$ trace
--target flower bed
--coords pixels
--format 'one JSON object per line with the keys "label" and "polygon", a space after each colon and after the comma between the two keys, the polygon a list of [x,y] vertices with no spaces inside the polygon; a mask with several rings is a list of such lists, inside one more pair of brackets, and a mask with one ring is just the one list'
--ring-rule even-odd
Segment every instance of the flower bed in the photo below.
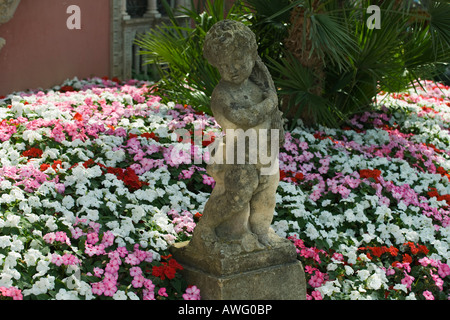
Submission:
{"label": "flower bed", "polygon": [[[135,81],[123,82],[94,78],[89,80],[71,80],[51,90],[13,94],[0,99],[0,299],[199,299],[201,294],[195,284],[185,282],[178,271],[183,268],[170,255],[168,249],[173,242],[188,240],[215,183],[207,174],[202,157],[207,156],[207,146],[220,129],[214,119],[187,106],[174,103],[162,104],[148,83]],[[445,299],[449,298],[450,220],[448,204],[450,200],[450,143],[449,128],[450,114],[449,89],[426,82],[427,92],[380,95],[384,99],[378,111],[357,116],[341,129],[306,129],[301,126],[286,134],[286,142],[280,154],[281,177],[273,226],[277,233],[292,240],[305,267],[308,285],[308,299]],[[203,134],[202,144],[186,144],[173,131],[179,128]]]}

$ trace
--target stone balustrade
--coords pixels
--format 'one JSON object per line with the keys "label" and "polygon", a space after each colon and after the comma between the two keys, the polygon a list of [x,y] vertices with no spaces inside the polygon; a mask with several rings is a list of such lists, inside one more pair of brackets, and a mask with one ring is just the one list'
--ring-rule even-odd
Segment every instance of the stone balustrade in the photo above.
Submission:
{"label": "stone balustrade", "polygon": [[[149,29],[154,27],[167,19],[160,10],[162,7],[161,1],[155,0],[111,0],[111,17],[112,21],[111,38],[111,76],[123,79],[129,79],[135,74],[146,74],[148,71],[148,66],[143,66],[142,58],[139,53],[139,47],[133,43],[139,34],[145,34]],[[190,0],[167,0],[172,8],[186,7],[190,5]],[[141,15],[135,13],[146,3],[146,7],[145,12]],[[138,6],[139,8],[133,7]]]}

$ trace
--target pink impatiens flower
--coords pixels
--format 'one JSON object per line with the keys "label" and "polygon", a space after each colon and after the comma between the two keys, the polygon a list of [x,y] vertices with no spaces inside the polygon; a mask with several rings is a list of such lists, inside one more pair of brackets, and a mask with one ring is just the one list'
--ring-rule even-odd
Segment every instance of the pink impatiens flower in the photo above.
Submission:
{"label": "pink impatiens flower", "polygon": [[142,274],[142,271],[140,267],[133,267],[131,268],[130,269],[130,274],[133,278],[134,277],[138,276]]}
{"label": "pink impatiens flower", "polygon": [[427,290],[423,292],[423,296],[424,296],[426,300],[433,300],[435,299],[433,295],[430,291]]}
{"label": "pink impatiens flower", "polygon": [[315,275],[311,276],[311,277],[308,282],[312,287],[316,288],[320,287],[323,283],[324,282],[324,278],[322,273],[318,271],[316,271]]}
{"label": "pink impatiens flower", "polygon": [[446,264],[439,261],[438,264],[438,274],[443,278],[447,277],[445,276],[450,276],[450,269],[449,265]]}
{"label": "pink impatiens flower", "polygon": [[405,273],[404,271],[405,277],[401,280],[401,284],[405,285],[407,288],[411,290],[411,286],[415,278],[407,274],[406,270]]}
{"label": "pink impatiens flower", "polygon": [[158,295],[164,297],[168,297],[168,295],[166,291],[166,288],[162,287],[164,288],[160,288],[158,291]]}
{"label": "pink impatiens flower", "polygon": [[204,184],[213,186],[215,184],[215,180],[211,177],[207,175],[202,175],[203,179],[203,182]]}
{"label": "pink impatiens flower", "polygon": [[193,286],[189,286],[186,290],[186,291],[182,296],[184,300],[200,300],[201,298],[200,293],[200,289],[198,289],[195,285]]}

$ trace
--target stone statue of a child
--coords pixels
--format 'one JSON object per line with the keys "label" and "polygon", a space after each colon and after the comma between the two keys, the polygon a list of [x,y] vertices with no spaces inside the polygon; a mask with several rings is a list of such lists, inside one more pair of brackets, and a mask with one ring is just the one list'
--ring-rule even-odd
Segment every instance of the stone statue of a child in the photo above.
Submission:
{"label": "stone statue of a child", "polygon": [[[278,152],[284,136],[282,115],[278,108],[278,101],[274,84],[270,74],[258,55],[255,37],[252,31],[245,25],[236,21],[224,20],[215,24],[205,37],[204,55],[208,62],[219,70],[222,79],[213,92],[211,99],[211,109],[216,120],[225,134],[221,147],[226,156],[226,145],[230,143],[229,129],[246,131],[255,130],[259,139],[266,137],[266,151],[270,149],[271,163],[263,164],[259,160],[255,163],[213,163],[208,165],[208,173],[212,175],[217,183],[204,209],[203,216],[196,228],[191,242],[193,246],[202,244],[223,251],[225,245],[234,252],[249,252],[270,246],[279,239],[271,228],[276,199],[276,192],[279,181]],[[259,152],[260,142],[257,146],[250,146],[246,149],[245,160],[251,158],[251,152]],[[269,146],[275,144],[275,149]]]}

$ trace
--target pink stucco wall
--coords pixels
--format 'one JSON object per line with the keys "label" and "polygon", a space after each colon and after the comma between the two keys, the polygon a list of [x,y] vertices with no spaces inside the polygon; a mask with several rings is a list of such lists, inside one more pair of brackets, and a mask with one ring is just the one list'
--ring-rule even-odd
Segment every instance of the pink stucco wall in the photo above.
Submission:
{"label": "pink stucco wall", "polygon": [[[5,95],[14,91],[39,88],[46,88],[62,83],[65,79],[75,77],[84,78],[92,76],[97,76],[101,77],[109,75],[110,55],[110,11],[109,0],[21,0],[13,18],[5,24],[0,26],[0,37],[6,38],[7,43],[0,52],[0,95]],[[67,20],[71,15],[65,12],[70,5],[78,5],[81,10],[81,30],[69,30],[66,25]]]}

